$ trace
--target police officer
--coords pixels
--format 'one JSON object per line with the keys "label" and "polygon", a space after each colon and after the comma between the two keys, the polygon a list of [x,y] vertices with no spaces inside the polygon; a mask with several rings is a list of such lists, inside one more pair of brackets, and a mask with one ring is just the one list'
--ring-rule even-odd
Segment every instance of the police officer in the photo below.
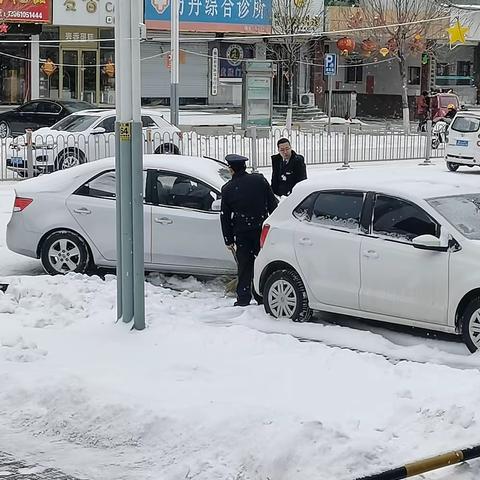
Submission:
{"label": "police officer", "polygon": [[292,150],[289,140],[286,138],[282,138],[277,141],[278,154],[272,156],[272,179],[271,183],[273,192],[279,196],[286,196],[290,194],[294,186],[301,181],[306,179],[307,175],[305,161],[303,156],[298,154]]}
{"label": "police officer", "polygon": [[236,257],[238,268],[237,300],[234,305],[243,307],[249,305],[252,297],[251,288],[253,277],[254,260],[260,249],[260,239],[263,221],[277,208],[278,203],[267,180],[260,174],[247,174],[246,169],[247,158],[236,154],[229,154],[225,158],[232,174],[232,179],[223,186],[221,202],[221,225],[225,243]]}

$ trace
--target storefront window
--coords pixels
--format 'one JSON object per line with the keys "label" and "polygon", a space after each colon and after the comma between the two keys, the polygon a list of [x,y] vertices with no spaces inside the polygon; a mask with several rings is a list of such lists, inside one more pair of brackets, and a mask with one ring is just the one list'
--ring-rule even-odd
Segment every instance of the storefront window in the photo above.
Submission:
{"label": "storefront window", "polygon": [[59,52],[59,43],[53,43],[50,41],[59,39],[59,35],[58,28],[52,27],[45,27],[40,36],[40,42],[49,40],[49,43],[40,44],[40,79],[39,94],[41,98],[47,98],[56,99],[60,98],[59,93],[59,86],[60,70],[59,65],[60,61]]}
{"label": "storefront window", "polygon": [[[100,44],[100,64],[102,65],[100,69],[100,103],[112,105],[115,103],[115,57],[114,40],[110,41],[102,41]],[[113,36],[113,29],[100,29],[100,39],[111,39]]]}
{"label": "storefront window", "polygon": [[[29,48],[28,44],[16,43],[6,43],[2,45],[0,57],[0,103],[5,104],[21,104],[28,98],[28,88],[29,68],[28,61],[23,59],[29,58]],[[22,39],[11,36],[8,40],[20,40]]]}

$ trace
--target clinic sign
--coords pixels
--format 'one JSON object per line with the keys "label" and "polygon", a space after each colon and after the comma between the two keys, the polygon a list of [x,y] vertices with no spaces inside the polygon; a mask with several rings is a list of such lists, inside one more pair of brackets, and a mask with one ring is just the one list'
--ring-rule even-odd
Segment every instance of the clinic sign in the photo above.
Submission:
{"label": "clinic sign", "polygon": [[[272,0],[179,0],[180,16],[180,30],[195,32],[228,32],[251,33],[271,33],[272,13]],[[145,24],[148,29],[159,30],[170,30],[170,20],[171,0],[145,0]]]}
{"label": "clinic sign", "polygon": [[0,22],[15,23],[29,23],[50,24],[52,21],[52,0],[0,0]]}
{"label": "clinic sign", "polygon": [[54,25],[67,26],[111,27],[113,27],[115,22],[115,0],[58,0],[54,2],[53,17],[53,21]]}

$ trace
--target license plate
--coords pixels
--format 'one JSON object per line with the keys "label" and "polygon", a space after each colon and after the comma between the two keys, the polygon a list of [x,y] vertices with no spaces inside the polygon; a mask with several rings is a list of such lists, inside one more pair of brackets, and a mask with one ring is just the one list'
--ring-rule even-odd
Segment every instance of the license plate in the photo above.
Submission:
{"label": "license plate", "polygon": [[468,141],[466,140],[456,140],[456,146],[462,146],[464,147],[468,146]]}
{"label": "license plate", "polygon": [[24,161],[25,160],[21,157],[12,157],[11,160],[12,167],[13,166],[23,165]]}

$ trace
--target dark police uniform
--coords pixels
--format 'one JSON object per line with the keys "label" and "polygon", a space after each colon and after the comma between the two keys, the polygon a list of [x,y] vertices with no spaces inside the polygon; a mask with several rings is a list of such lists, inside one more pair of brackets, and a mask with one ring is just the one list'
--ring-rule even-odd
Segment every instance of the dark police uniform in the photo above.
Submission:
{"label": "dark police uniform", "polygon": [[237,301],[235,305],[244,306],[249,305],[251,298],[251,286],[253,278],[254,260],[260,249],[259,244],[263,222],[273,210],[277,207],[278,203],[267,180],[260,174],[248,174],[244,168],[247,158],[239,155],[227,155],[225,158],[227,162],[235,171],[231,180],[223,186],[221,202],[221,226],[226,246],[231,246],[235,244],[238,267]]}
{"label": "dark police uniform", "polygon": [[288,162],[285,162],[282,156],[278,154],[272,156],[272,179],[271,183],[273,192],[279,196],[286,196],[290,194],[294,186],[301,181],[307,179],[306,167],[304,157],[296,153],[292,150],[290,158]]}

